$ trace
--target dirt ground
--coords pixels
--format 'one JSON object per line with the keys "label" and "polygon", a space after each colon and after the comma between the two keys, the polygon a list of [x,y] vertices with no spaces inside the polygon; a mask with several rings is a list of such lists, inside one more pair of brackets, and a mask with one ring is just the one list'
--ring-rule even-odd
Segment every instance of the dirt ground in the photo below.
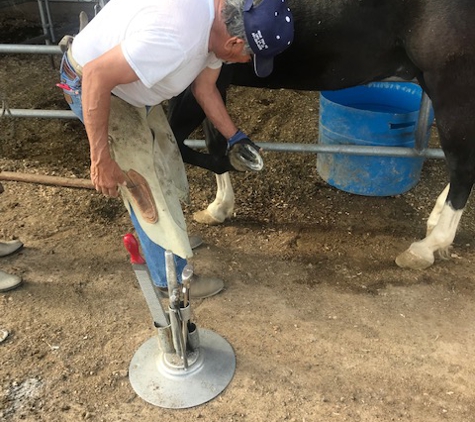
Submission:
{"label": "dirt ground", "polygon": [[[233,174],[236,197],[235,217],[221,226],[202,226],[192,221],[192,213],[205,207],[215,196],[215,176],[204,170],[187,167],[192,203],[184,208],[190,233],[200,233],[206,243],[196,251],[194,262],[198,273],[223,277],[226,289],[215,297],[191,303],[197,327],[211,330],[228,340],[234,350],[237,362],[235,374],[227,389],[213,401],[185,410],[165,409],[148,404],[135,393],[128,379],[129,363],[140,345],[156,334],[121,238],[133,228],[120,200],[104,198],[92,190],[7,181],[0,202],[1,239],[19,238],[26,244],[21,253],[1,260],[0,269],[23,276],[24,286],[0,296],[0,326],[11,333],[0,346],[0,419],[6,421],[144,421],[198,420],[203,421],[375,421],[475,422],[475,349],[474,212],[469,204],[454,244],[451,261],[438,260],[430,269],[421,272],[398,269],[393,259],[425,233],[425,223],[436,198],[447,182],[444,162],[431,159],[425,163],[419,184],[409,192],[395,197],[367,197],[352,195],[328,186],[317,174],[314,154],[265,153],[266,168],[258,174]],[[0,118],[0,170],[77,178],[89,178],[88,145],[82,124],[75,120],[8,119]],[[314,143],[318,135],[318,93],[233,88],[229,94],[231,114],[255,141]],[[0,90],[11,108],[68,109],[56,84],[57,72],[47,56],[5,55],[0,57]],[[11,20],[1,22],[2,35],[14,33]],[[23,20],[15,21],[16,29],[37,26]]]}

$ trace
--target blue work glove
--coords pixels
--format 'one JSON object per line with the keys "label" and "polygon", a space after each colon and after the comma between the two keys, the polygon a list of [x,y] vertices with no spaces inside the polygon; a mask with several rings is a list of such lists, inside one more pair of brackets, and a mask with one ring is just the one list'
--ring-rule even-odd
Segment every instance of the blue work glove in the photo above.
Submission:
{"label": "blue work glove", "polygon": [[231,164],[237,171],[260,171],[263,167],[263,160],[259,153],[260,148],[249,139],[246,134],[239,130],[235,135],[228,139],[228,156]]}

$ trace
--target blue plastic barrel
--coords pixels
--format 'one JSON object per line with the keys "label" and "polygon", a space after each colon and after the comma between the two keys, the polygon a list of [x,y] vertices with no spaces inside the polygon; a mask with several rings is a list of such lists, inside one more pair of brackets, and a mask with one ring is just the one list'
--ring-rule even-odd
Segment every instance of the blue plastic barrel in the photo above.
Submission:
{"label": "blue plastic barrel", "polygon": [[[379,82],[336,91],[322,91],[320,97],[319,143],[326,145],[346,145],[389,146],[413,148],[422,95],[422,90],[419,85],[412,83],[388,82]],[[375,196],[390,196],[404,193],[416,185],[419,181],[424,159],[420,157],[398,157],[360,156],[344,154],[328,154],[320,153],[317,157],[317,172],[329,184],[344,191],[360,195]],[[430,124],[426,140],[427,144],[430,134]],[[430,123],[433,121],[433,114],[431,110]]]}

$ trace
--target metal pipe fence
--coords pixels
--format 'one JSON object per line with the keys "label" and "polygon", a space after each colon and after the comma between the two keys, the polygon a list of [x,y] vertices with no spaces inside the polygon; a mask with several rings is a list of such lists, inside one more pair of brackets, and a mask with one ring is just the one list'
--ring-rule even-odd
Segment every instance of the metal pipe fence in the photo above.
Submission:
{"label": "metal pipe fence", "polygon": [[[433,148],[428,148],[423,144],[427,132],[430,107],[431,103],[427,96],[423,94],[415,138],[415,148],[370,146],[335,145],[303,144],[290,142],[286,143],[262,142],[255,143],[266,151],[297,153],[309,153],[342,154],[366,156],[419,157],[434,159],[443,159],[444,155],[441,149]],[[78,119],[71,110],[50,110],[16,109],[5,108],[3,103],[0,117],[23,118],[68,119]],[[43,45],[0,44],[0,54],[44,54],[48,55],[55,54],[62,54],[60,46]],[[186,140],[185,144],[194,148],[206,148],[205,140]]]}

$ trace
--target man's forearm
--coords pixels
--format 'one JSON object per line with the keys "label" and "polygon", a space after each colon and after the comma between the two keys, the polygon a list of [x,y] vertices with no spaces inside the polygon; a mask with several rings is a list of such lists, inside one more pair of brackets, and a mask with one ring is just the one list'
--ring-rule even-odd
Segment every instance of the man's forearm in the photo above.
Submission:
{"label": "man's forearm", "polygon": [[135,73],[126,61],[122,53],[121,46],[118,45],[98,58],[88,63],[83,67],[82,94],[83,117],[90,145],[91,167],[91,179],[96,189],[106,195],[114,197],[118,196],[118,186],[125,185],[125,177],[122,170],[111,156],[108,139],[109,116],[111,107],[111,91],[116,85],[131,83],[138,79]]}
{"label": "man's forearm", "polygon": [[96,165],[111,159],[108,142],[108,124],[110,108],[110,91],[106,90],[98,85],[95,78],[89,77],[86,68],[83,80],[82,91],[83,116],[86,130],[88,136],[90,147],[91,164]]}
{"label": "man's forearm", "polygon": [[101,78],[88,78],[88,72],[85,71],[83,78],[83,115],[90,146],[91,168],[91,179],[97,191],[109,196],[114,197],[118,196],[118,186],[125,184],[125,176],[120,168],[111,156],[108,139],[108,126],[111,101],[110,87],[102,86],[97,82]]}
{"label": "man's forearm", "polygon": [[238,129],[232,120],[228,113],[225,105],[217,88],[213,87],[211,90],[205,91],[198,89],[193,90],[193,94],[205,113],[207,117],[221,134],[227,139],[228,139],[236,133]]}

